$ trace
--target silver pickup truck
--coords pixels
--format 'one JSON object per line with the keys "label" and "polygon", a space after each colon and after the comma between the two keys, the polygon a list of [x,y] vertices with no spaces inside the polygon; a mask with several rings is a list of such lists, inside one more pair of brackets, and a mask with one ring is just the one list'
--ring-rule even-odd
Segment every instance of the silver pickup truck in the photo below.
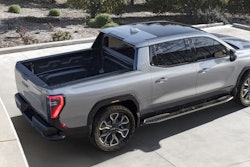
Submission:
{"label": "silver pickup truck", "polygon": [[90,49],[84,50],[16,62],[15,75],[18,92],[15,96],[16,103],[25,118],[46,138],[52,140],[63,139],[67,133],[75,129],[88,128],[90,139],[95,146],[105,151],[112,151],[117,150],[124,146],[132,136],[138,126],[160,122],[213,106],[224,103],[234,99],[245,106],[250,106],[250,42],[240,39],[227,36],[213,35],[198,29],[180,24],[161,21],[134,24],[104,29],[103,28]]}

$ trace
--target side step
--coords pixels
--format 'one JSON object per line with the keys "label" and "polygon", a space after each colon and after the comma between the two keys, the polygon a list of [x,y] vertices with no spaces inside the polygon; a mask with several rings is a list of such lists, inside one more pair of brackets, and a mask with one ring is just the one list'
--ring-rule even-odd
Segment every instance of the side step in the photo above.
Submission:
{"label": "side step", "polygon": [[193,106],[186,108],[181,109],[174,112],[169,113],[165,113],[151,117],[144,119],[143,124],[146,125],[151,124],[158,123],[174,118],[191,113],[204,109],[218,105],[231,101],[233,98],[233,96],[231,96],[227,95],[214,100],[209,101]]}

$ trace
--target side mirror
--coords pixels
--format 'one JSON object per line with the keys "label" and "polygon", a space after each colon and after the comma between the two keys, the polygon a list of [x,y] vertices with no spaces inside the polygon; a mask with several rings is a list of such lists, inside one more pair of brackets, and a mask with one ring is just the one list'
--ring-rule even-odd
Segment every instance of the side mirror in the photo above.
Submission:
{"label": "side mirror", "polygon": [[232,60],[232,62],[236,60],[237,58],[237,54],[236,56],[235,51],[230,49],[229,52],[229,57],[231,62]]}

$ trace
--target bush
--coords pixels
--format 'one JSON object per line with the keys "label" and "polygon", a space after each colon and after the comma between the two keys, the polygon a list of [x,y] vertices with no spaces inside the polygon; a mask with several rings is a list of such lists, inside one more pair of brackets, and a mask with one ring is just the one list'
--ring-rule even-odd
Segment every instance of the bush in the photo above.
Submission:
{"label": "bush", "polygon": [[96,16],[97,17],[91,19],[87,21],[87,25],[90,27],[95,28],[104,28],[118,26],[118,24],[113,22],[113,21],[110,15],[106,13],[102,13],[104,14],[100,14]]}
{"label": "bush", "polygon": [[57,33],[52,34],[52,39],[53,41],[57,41],[70,40],[72,37],[70,33],[71,32],[63,31],[60,30],[56,32]]}
{"label": "bush", "polygon": [[202,22],[203,23],[210,24],[208,23],[222,22],[226,24],[230,23],[228,21],[221,10],[218,8],[214,8],[214,9],[210,7],[206,8],[208,9],[203,10],[199,9],[198,11],[197,9],[197,16],[198,20]]}
{"label": "bush", "polygon": [[101,13],[103,14],[98,14],[95,18],[96,25],[97,27],[101,27],[108,23],[111,23],[112,21],[112,19],[110,15],[106,13]]}
{"label": "bush", "polygon": [[87,13],[90,14],[91,18],[94,18],[97,14],[105,12],[110,14],[113,13],[117,15],[118,15],[122,14],[127,3],[127,0],[89,0],[67,0],[67,4],[71,7],[86,10]]}
{"label": "bush", "polygon": [[146,0],[146,4],[150,10],[154,13],[158,13],[158,14],[167,12],[175,10],[176,6],[175,8],[176,1],[174,0]]}
{"label": "bush", "polygon": [[49,16],[60,16],[61,14],[61,10],[59,9],[54,8],[49,11]]}
{"label": "bush", "polygon": [[87,25],[90,27],[95,28],[97,28],[96,22],[95,18],[91,18],[91,19],[87,21]]}
{"label": "bush", "polygon": [[110,22],[112,23],[108,23],[101,27],[102,28],[115,27],[120,25],[114,22]]}
{"label": "bush", "polygon": [[15,4],[13,5],[11,5],[8,10],[8,12],[13,13],[18,13],[18,15],[21,11],[21,7],[19,5]]}
{"label": "bush", "polygon": [[125,12],[124,11],[124,10],[127,4],[127,0],[105,0],[103,3],[103,8],[106,13],[110,13],[110,14],[112,13],[116,15],[120,15]]}

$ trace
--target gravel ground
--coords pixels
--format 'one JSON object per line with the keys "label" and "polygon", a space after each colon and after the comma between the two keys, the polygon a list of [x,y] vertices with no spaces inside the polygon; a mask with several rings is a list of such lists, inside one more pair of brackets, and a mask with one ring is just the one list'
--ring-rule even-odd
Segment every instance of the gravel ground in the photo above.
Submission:
{"label": "gravel ground", "polygon": [[[34,3],[19,3],[22,8],[20,14],[16,14],[7,12],[9,4],[1,1],[4,0],[0,0],[0,47],[9,47],[21,45],[24,45],[24,43],[18,32],[18,30],[24,33],[26,38],[32,43],[38,43],[51,42],[52,40],[51,35],[58,31],[58,30],[67,31],[72,35],[72,39],[75,39],[89,37],[97,36],[99,29],[88,28],[84,26],[84,20],[87,16],[87,14],[81,10],[77,10],[66,8],[65,5],[58,3],[55,5],[37,5]],[[49,10],[54,7],[58,7],[61,8],[62,14],[60,17],[52,17],[48,16]]]}
{"label": "gravel ground", "polygon": [[[49,42],[53,41],[52,35],[60,30],[69,32],[73,39],[86,38],[95,36],[99,33],[99,29],[91,28],[87,27],[85,24],[86,19],[89,15],[82,10],[79,10],[67,8],[67,5],[64,3],[68,0],[56,0],[55,4],[42,3],[38,3],[38,1],[46,1],[44,0],[0,0],[0,48],[6,47],[10,47],[28,44],[37,43],[42,43]],[[158,15],[148,12],[144,5],[139,5],[146,1],[144,0],[135,0],[137,5],[133,6],[130,6],[126,8],[127,13],[125,13],[121,16],[111,15],[114,21],[120,24],[125,24],[137,22],[159,20],[166,20],[184,23],[189,24],[197,24],[197,20],[193,17],[176,13],[166,13],[163,15]],[[13,4],[19,4],[22,8],[20,14],[8,13],[8,7]],[[63,14],[59,17],[54,17],[48,16],[49,11],[53,8],[60,8]],[[248,14],[247,19],[240,16],[231,22],[238,22],[245,24],[246,21],[250,22],[250,18]],[[20,38],[22,34],[23,38]]]}
{"label": "gravel ground", "polygon": [[[55,4],[36,3],[41,0],[0,0],[0,48],[17,46],[21,45],[25,45],[24,39],[30,44],[35,43],[41,43],[54,41],[52,39],[52,34],[60,30],[70,32],[72,39],[77,39],[81,38],[94,37],[99,33],[99,29],[91,28],[87,27],[85,24],[86,19],[89,15],[82,10],[79,10],[67,8],[65,2],[68,0],[56,0]],[[120,24],[125,24],[142,21],[161,20],[166,19],[167,14],[168,20],[172,20],[172,17],[177,14],[166,13],[164,16],[159,16],[145,10],[145,6],[139,5],[139,7],[137,6],[130,7],[125,10],[130,13],[125,13],[121,16],[111,15],[114,21]],[[13,4],[19,4],[21,7],[21,14],[8,13],[8,7]],[[60,8],[63,14],[59,17],[54,17],[48,16],[49,10],[52,8]],[[136,4],[141,4],[145,0],[135,0]],[[20,38],[23,33],[25,38]]]}

